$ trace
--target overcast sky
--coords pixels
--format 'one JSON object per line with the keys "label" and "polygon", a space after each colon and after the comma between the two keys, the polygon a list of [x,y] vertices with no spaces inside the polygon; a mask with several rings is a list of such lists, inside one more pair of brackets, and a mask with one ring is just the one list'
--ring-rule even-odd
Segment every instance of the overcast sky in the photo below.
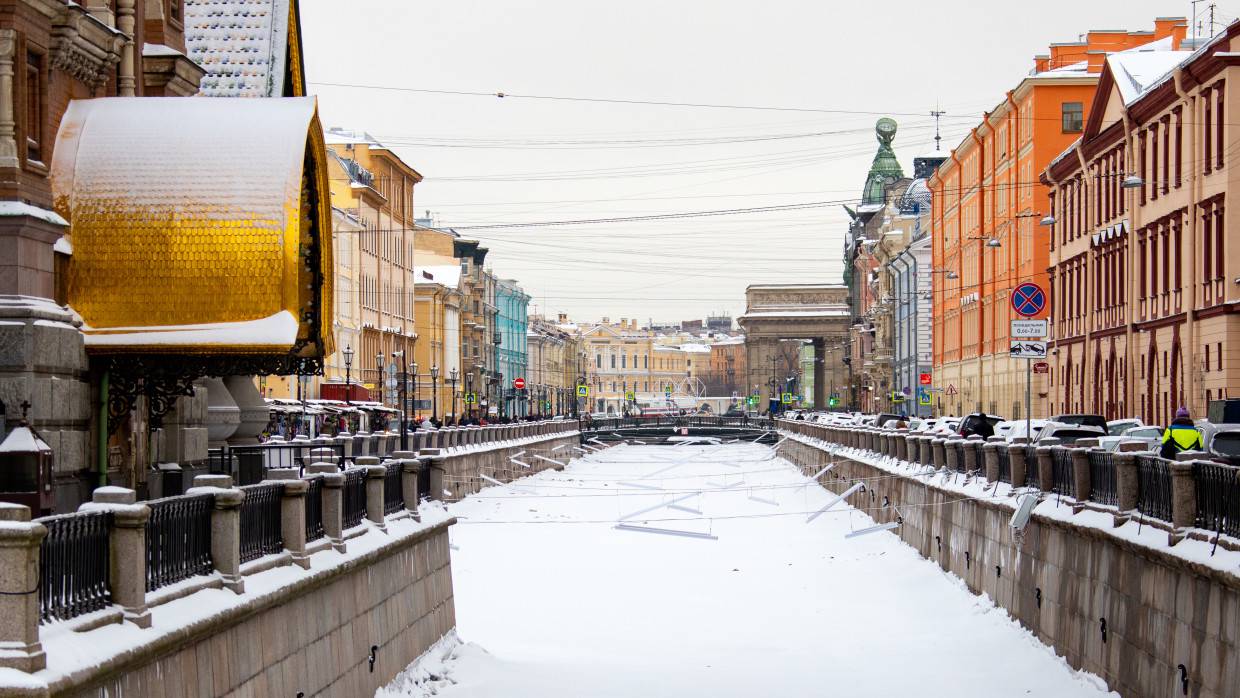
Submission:
{"label": "overcast sky", "polygon": [[[874,120],[889,114],[901,124],[893,148],[910,175],[912,158],[933,149],[932,108],[944,109],[944,147],[948,149],[1032,67],[1032,56],[1093,28],[1151,30],[1155,16],[1188,16],[1189,2],[1045,0],[1036,6],[996,2],[889,0],[879,3],[808,0],[630,0],[621,3],[592,0],[301,0],[309,91],[319,96],[323,125],[368,131],[426,177],[414,194],[418,210],[492,248],[488,260],[499,275],[519,279],[540,313],[566,312],[580,320],[627,317],[664,321],[743,311],[746,284],[781,282],[840,282],[844,203],[855,203],[875,149]],[[465,230],[469,226],[599,219],[787,205],[812,204],[802,209],[681,219]],[[519,95],[782,108],[735,109],[539,99]],[[1240,15],[1240,0],[1219,3],[1219,20]],[[506,98],[432,93],[418,90],[509,94]]]}

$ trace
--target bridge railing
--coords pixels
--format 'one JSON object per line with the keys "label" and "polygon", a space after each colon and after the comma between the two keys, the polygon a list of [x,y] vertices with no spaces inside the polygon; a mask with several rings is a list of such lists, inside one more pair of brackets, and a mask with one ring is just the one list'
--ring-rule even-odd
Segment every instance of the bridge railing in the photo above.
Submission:
{"label": "bridge railing", "polygon": [[691,415],[659,415],[655,416],[635,416],[598,418],[584,422],[581,429],[588,432],[611,431],[626,428],[668,427],[715,428],[763,428],[773,426],[774,422],[770,418],[764,417],[753,418],[740,416]]}
{"label": "bridge railing", "polygon": [[841,427],[801,421],[777,420],[777,429],[829,447],[854,450],[861,457],[890,456],[906,464],[975,473],[986,481],[1013,484],[1017,491],[1041,491],[1070,501],[1074,512],[1087,508],[1113,513],[1117,525],[1136,517],[1168,531],[1171,545],[1189,535],[1200,537],[1207,531],[1240,538],[1240,468],[1207,460],[1206,453],[1186,452],[1173,462],[1148,452],[1140,442],[1122,442],[1115,453],[1098,447],[1097,439],[1085,439],[1066,446],[1055,439],[1044,439],[1034,443],[1008,443],[996,437],[985,443],[953,436],[932,435],[865,427]]}

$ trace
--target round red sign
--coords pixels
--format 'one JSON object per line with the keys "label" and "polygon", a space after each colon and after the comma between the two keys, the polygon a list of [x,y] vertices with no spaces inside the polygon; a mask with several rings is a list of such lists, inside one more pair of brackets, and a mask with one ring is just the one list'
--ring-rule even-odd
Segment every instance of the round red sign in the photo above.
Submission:
{"label": "round red sign", "polygon": [[513,385],[515,389],[524,389],[526,386],[526,382],[524,378],[518,377],[513,380]]}

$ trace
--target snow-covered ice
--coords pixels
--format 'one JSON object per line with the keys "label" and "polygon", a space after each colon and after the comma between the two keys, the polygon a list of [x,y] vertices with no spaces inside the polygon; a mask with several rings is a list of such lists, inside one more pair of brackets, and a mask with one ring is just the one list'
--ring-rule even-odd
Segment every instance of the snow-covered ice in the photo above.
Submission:
{"label": "snow-covered ice", "polygon": [[[619,446],[572,462],[563,472],[548,471],[524,480],[537,488],[492,487],[449,507],[459,520],[453,528],[453,577],[458,629],[379,694],[388,698],[437,695],[446,697],[755,696],[1079,697],[1108,695],[1100,678],[1075,671],[984,597],[978,597],[887,531],[845,539],[847,534],[875,524],[866,514],[842,503],[807,523],[834,495],[816,486],[802,487],[807,479],[763,445],[734,444],[719,446]],[[621,519],[630,526],[713,535],[717,540],[614,528]],[[700,496],[631,517],[636,512],[700,491]]]}

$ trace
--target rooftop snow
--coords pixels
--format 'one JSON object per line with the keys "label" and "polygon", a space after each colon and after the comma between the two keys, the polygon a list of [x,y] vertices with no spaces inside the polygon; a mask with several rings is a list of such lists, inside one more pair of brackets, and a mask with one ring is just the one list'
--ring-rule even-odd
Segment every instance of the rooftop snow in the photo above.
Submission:
{"label": "rooftop snow", "polygon": [[111,328],[104,330],[94,330],[88,327],[83,327],[87,347],[111,347],[156,346],[162,347],[215,345],[226,346],[248,346],[287,349],[295,345],[298,329],[298,321],[289,311],[282,311],[260,320],[175,326]]}
{"label": "rooftop snow", "polygon": [[201,79],[200,95],[212,97],[278,97],[284,94],[285,65],[288,59],[289,30],[290,24],[289,0],[184,0],[184,24],[185,40],[189,57],[205,69],[207,74]]}

